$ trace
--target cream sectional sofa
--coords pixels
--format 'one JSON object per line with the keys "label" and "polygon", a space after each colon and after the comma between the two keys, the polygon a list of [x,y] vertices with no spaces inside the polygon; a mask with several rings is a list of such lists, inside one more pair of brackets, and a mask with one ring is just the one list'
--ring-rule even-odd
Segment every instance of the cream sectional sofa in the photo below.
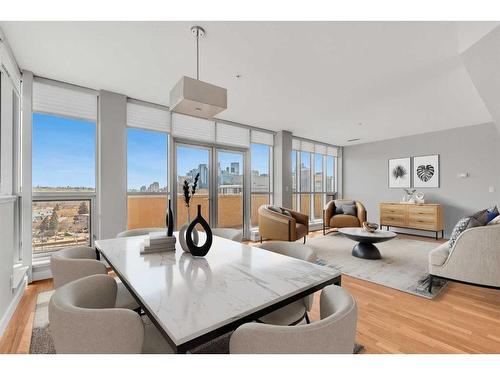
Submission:
{"label": "cream sectional sofa", "polygon": [[429,272],[431,279],[429,285],[429,292],[432,287],[432,280],[433,276],[483,286],[495,288],[500,288],[500,224],[495,224],[467,229],[458,237],[453,247],[449,248],[449,242],[444,243],[429,253]]}

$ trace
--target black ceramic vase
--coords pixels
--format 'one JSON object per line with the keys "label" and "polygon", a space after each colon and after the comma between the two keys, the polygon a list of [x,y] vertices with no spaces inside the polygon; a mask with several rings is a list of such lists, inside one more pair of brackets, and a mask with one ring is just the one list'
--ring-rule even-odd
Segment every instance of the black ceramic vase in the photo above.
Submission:
{"label": "black ceramic vase", "polygon": [[[201,257],[205,256],[208,252],[212,244],[213,238],[212,232],[210,226],[202,216],[201,213],[201,204],[196,207],[198,208],[197,215],[193,221],[189,225],[186,231],[186,243],[188,247],[190,252],[193,256],[197,256]],[[198,247],[193,241],[192,236],[192,232],[197,224],[200,224],[203,228],[206,235],[206,239],[205,243]]]}
{"label": "black ceramic vase", "polygon": [[173,214],[171,208],[171,201],[169,198],[168,205],[168,211],[166,219],[166,224],[165,222],[167,229],[167,236],[170,237],[173,235]]}

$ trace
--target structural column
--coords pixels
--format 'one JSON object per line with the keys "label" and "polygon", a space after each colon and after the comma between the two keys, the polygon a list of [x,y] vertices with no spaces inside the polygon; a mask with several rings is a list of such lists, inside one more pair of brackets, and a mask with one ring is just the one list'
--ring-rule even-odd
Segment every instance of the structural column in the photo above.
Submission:
{"label": "structural column", "polygon": [[126,162],[127,158],[126,151],[126,109],[127,101],[126,96],[102,90],[99,94],[98,153],[98,203],[98,228],[97,239],[115,238],[118,233],[126,229],[127,225],[127,175]]}
{"label": "structural column", "polygon": [[292,207],[292,177],[291,162],[292,140],[292,133],[288,131],[282,130],[275,135],[274,150],[274,165],[273,169],[274,179],[273,181],[274,203],[279,206],[290,208]]}

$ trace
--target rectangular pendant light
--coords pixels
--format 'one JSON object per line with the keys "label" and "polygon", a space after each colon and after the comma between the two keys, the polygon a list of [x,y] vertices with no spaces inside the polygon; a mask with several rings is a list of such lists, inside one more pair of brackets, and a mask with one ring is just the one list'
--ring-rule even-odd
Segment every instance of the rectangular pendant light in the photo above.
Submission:
{"label": "rectangular pendant light", "polygon": [[219,113],[227,109],[227,89],[205,82],[185,76],[183,76],[173,88],[170,92],[170,111],[204,118],[212,118]]}

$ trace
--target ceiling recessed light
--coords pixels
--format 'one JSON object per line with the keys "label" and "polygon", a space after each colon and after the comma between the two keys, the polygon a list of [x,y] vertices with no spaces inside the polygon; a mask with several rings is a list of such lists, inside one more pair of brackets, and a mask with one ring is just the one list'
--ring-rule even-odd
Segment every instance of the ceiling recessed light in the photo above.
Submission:
{"label": "ceiling recessed light", "polygon": [[241,78],[241,74],[236,74],[235,73],[234,78],[238,79]]}
{"label": "ceiling recessed light", "polygon": [[359,123],[356,125],[361,126],[364,124],[362,122],[357,122]]}
{"label": "ceiling recessed light", "polygon": [[351,139],[348,139],[347,142],[354,142],[359,140],[362,138],[355,138]]}

